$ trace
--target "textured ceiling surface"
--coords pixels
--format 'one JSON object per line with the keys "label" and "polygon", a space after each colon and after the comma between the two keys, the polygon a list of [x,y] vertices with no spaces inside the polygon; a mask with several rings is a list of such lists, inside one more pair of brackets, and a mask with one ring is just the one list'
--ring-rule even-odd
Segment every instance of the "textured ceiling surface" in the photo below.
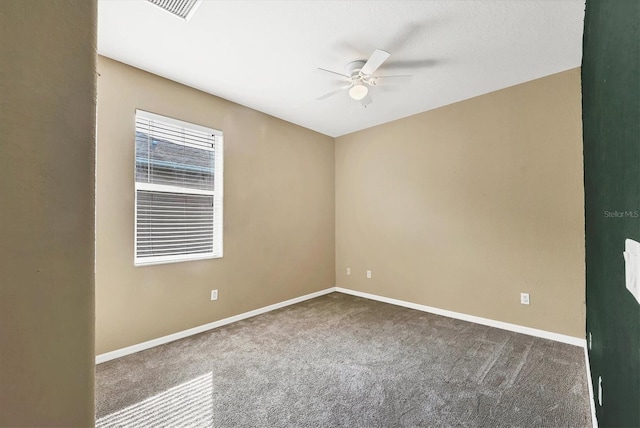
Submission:
{"label": "textured ceiling surface", "polygon": [[[335,137],[579,66],[580,62],[585,0],[514,0],[376,1],[204,1],[187,23],[145,0],[100,0],[98,14],[98,52],[103,55],[322,133]],[[338,76],[317,70],[318,66],[346,74],[346,65],[353,60],[366,60],[377,47],[392,54],[376,74],[412,74],[411,81],[372,87],[373,103],[364,108],[344,92],[320,101],[315,99],[343,84]]]}

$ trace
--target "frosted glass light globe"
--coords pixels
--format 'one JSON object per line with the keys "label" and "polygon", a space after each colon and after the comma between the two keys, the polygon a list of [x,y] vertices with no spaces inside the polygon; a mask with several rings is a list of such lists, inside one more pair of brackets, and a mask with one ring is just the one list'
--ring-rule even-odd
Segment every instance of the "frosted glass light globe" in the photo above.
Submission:
{"label": "frosted glass light globe", "polygon": [[360,100],[364,98],[367,94],[369,89],[365,86],[361,84],[357,84],[350,88],[349,93],[350,97],[355,100]]}

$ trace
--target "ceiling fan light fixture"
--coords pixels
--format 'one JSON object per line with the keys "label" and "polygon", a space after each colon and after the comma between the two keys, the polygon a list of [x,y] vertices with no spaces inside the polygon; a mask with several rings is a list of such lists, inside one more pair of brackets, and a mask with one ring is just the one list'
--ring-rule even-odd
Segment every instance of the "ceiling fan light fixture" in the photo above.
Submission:
{"label": "ceiling fan light fixture", "polygon": [[349,94],[352,99],[356,100],[360,100],[364,98],[367,94],[368,93],[368,89],[365,85],[361,84],[356,84],[349,89]]}

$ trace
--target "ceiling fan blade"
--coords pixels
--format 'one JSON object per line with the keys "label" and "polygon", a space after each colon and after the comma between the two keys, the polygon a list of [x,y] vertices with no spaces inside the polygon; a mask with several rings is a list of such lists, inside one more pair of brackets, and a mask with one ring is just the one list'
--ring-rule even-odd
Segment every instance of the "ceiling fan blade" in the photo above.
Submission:
{"label": "ceiling fan blade", "polygon": [[367,106],[373,102],[373,100],[369,92],[365,97],[360,100],[362,106],[366,108]]}
{"label": "ceiling fan blade", "polygon": [[349,79],[349,76],[348,76],[344,74],[329,70],[322,68],[318,68],[318,70],[319,70],[333,74],[340,76],[344,78]]}
{"label": "ceiling fan blade", "polygon": [[325,94],[320,96],[321,97],[316,98],[316,100],[323,100],[332,96],[336,94],[349,88],[350,88],[351,85],[346,85],[339,88],[333,90]]}
{"label": "ceiling fan blade", "polygon": [[380,76],[374,76],[375,81],[378,85],[378,81],[383,84],[390,83],[396,84],[399,83],[406,83],[412,80],[413,75],[384,75]]}
{"label": "ceiling fan blade", "polygon": [[365,75],[372,75],[386,60],[390,55],[389,53],[383,50],[376,49],[362,68],[361,73]]}

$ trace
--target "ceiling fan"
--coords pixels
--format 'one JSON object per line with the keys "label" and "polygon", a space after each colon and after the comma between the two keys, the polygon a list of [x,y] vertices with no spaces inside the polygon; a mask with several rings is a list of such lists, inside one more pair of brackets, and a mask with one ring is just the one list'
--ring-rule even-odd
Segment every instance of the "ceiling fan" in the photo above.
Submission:
{"label": "ceiling fan", "polygon": [[369,87],[376,86],[379,79],[396,78],[411,78],[411,75],[393,75],[389,76],[377,75],[373,75],[376,71],[388,58],[390,54],[384,50],[376,49],[367,61],[361,60],[351,62],[347,65],[345,74],[321,68],[319,70],[340,76],[346,84],[315,99],[320,100],[325,99],[343,91],[348,91],[349,96],[353,99],[360,101],[364,107],[370,104],[373,100],[369,92]]}

